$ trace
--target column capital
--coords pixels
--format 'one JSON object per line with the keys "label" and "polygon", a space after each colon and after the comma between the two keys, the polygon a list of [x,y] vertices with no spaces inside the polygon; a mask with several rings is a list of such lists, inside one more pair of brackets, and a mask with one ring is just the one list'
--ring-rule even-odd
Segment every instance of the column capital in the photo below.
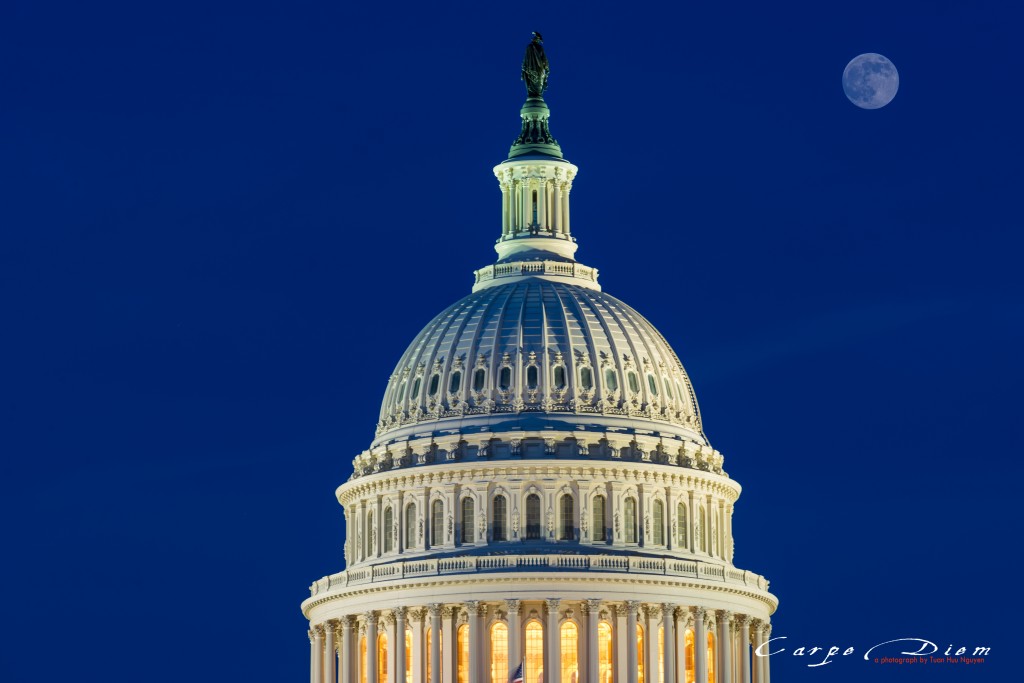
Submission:
{"label": "column capital", "polygon": [[313,642],[314,638],[314,632],[311,628],[307,632],[308,637],[311,643]]}
{"label": "column capital", "polygon": [[324,634],[324,628],[323,624],[318,624],[313,627],[313,630],[316,638],[322,638]]}
{"label": "column capital", "polygon": [[740,628],[744,628],[750,623],[751,617],[748,615],[743,613],[735,615],[734,620],[738,624]]}
{"label": "column capital", "polygon": [[517,599],[507,599],[503,602],[505,602],[506,608],[509,614],[518,614],[520,610],[521,604],[521,600]]}
{"label": "column capital", "polygon": [[561,604],[561,598],[546,598],[545,601],[549,613],[556,612]]}
{"label": "column capital", "polygon": [[427,607],[428,613],[431,618],[440,616],[442,612],[442,604],[438,603],[430,603]]}
{"label": "column capital", "polygon": [[417,607],[409,610],[409,616],[412,621],[421,622],[426,618],[427,613],[427,609],[422,607]]}
{"label": "column capital", "polygon": [[373,623],[375,624],[377,620],[377,616],[375,611],[371,610],[364,613],[364,618],[367,623]]}
{"label": "column capital", "polygon": [[468,612],[472,615],[476,613],[479,607],[480,601],[476,600],[468,600],[463,602]]}
{"label": "column capital", "polygon": [[764,622],[762,626],[762,630],[765,636],[765,639],[769,637],[772,630],[772,626],[769,622]]}
{"label": "column capital", "polygon": [[393,608],[392,613],[395,619],[399,622],[403,622],[406,620],[407,610],[404,606]]}
{"label": "column capital", "polygon": [[677,606],[675,603],[663,603],[661,606],[662,611],[662,615],[664,619],[670,619],[674,617]]}
{"label": "column capital", "polygon": [[448,605],[442,605],[440,610],[441,612],[441,616],[446,619],[451,619],[455,613],[455,607]]}
{"label": "column capital", "polygon": [[631,615],[635,616],[641,604],[640,601],[632,600],[624,602],[625,606],[627,615]]}
{"label": "column capital", "polygon": [[351,630],[354,625],[355,621],[355,615],[346,615],[340,618],[340,622],[343,629]]}
{"label": "column capital", "polygon": [[602,599],[587,599],[581,603],[581,611],[585,614],[597,614],[599,611],[602,603]]}
{"label": "column capital", "polygon": [[691,614],[694,616],[695,624],[697,620],[701,620],[706,616],[707,610],[703,607],[700,606],[690,607]]}

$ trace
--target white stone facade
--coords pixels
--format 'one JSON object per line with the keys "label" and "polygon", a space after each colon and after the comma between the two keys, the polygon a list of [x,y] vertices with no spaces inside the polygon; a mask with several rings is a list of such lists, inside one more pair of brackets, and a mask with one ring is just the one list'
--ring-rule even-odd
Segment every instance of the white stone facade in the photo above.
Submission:
{"label": "white stone facade", "polygon": [[[388,382],[374,441],[354,458],[354,475],[336,490],[346,518],[345,570],[314,581],[301,609],[310,622],[310,683],[506,683],[522,664],[525,683],[769,683],[768,660],[751,654],[770,634],[770,617],[778,605],[764,577],[734,566],[733,513],[741,488],[723,469],[724,458],[705,438],[692,385],[676,354],[658,331],[635,310],[599,289],[596,269],[575,262],[576,243],[570,232],[569,195],[578,168],[564,160],[554,139],[532,145],[517,141],[509,160],[494,168],[503,196],[497,264],[477,270],[473,292],[438,315],[409,346]],[[523,106],[524,129],[547,123],[548,107],[537,97]]]}

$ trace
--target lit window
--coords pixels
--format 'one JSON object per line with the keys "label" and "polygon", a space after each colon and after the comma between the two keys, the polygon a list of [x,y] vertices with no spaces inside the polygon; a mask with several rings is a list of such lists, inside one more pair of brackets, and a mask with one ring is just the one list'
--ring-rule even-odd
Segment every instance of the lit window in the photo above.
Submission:
{"label": "lit window", "polygon": [[503,367],[500,372],[499,379],[499,386],[501,390],[507,391],[511,386],[511,368],[507,367]]}
{"label": "lit window", "polygon": [[359,640],[359,660],[357,664],[359,672],[359,683],[367,683],[367,644],[366,637],[362,636]]}
{"label": "lit window", "polygon": [[613,392],[618,389],[618,385],[616,372],[613,369],[607,368],[604,373],[606,389],[609,391]]}
{"label": "lit window", "polygon": [[639,393],[640,389],[639,385],[638,378],[635,372],[630,371],[627,375],[627,379],[628,385],[630,392],[634,393]]}
{"label": "lit window", "polygon": [[561,523],[559,540],[573,540],[574,536],[574,501],[571,494],[564,494],[560,500],[560,507]]}
{"label": "lit window", "polygon": [[378,682],[382,683],[388,680],[388,674],[387,635],[384,633],[380,633],[377,638],[377,668]]}
{"label": "lit window", "polygon": [[416,544],[416,506],[411,503],[406,506],[405,521],[405,549],[408,550],[413,548]]}
{"label": "lit window", "polygon": [[526,539],[541,539],[541,524],[540,520],[541,514],[541,504],[540,497],[536,494],[530,494],[526,500]]}
{"label": "lit window", "polygon": [[645,679],[644,642],[644,634],[642,626],[637,623],[636,630],[637,654],[637,666],[638,670],[637,683],[644,683]]}
{"label": "lit window", "polygon": [[462,499],[461,539],[462,543],[474,543],[474,503],[473,499],[467,496]]}
{"label": "lit window", "polygon": [[393,512],[391,507],[387,507],[384,512],[383,519],[384,520],[382,533],[384,542],[383,544],[384,552],[391,552],[393,549],[394,540],[393,527]]}
{"label": "lit window", "polygon": [[562,366],[558,366],[554,368],[553,375],[554,387],[560,390],[565,388],[566,384],[565,368]]}
{"label": "lit window", "polygon": [[707,655],[708,683],[715,683],[715,653],[714,634],[710,632],[707,635]]}
{"label": "lit window", "polygon": [[431,681],[432,679],[431,675],[432,667],[432,630],[428,627],[425,631],[425,650],[426,672],[426,681]]}
{"label": "lit window", "polygon": [[538,380],[539,374],[538,370],[536,366],[530,366],[527,370],[527,384],[528,388],[532,389],[536,389],[538,385]]}
{"label": "lit window", "polygon": [[625,539],[627,543],[637,543],[637,529],[636,525],[637,519],[636,500],[632,498],[626,498],[625,503],[624,519],[625,525]]}
{"label": "lit window", "polygon": [[664,628],[659,626],[658,633],[657,667],[658,674],[657,678],[659,683],[665,683],[664,676]]}
{"label": "lit window", "polygon": [[505,530],[507,518],[507,499],[501,495],[497,495],[493,501],[492,528],[492,537],[494,541],[506,541],[507,538]]}
{"label": "lit window", "polygon": [[591,532],[593,541],[606,541],[606,536],[605,508],[606,504],[605,496],[598,495],[593,498],[592,505],[592,530]]}
{"label": "lit window", "polygon": [[525,631],[525,653],[524,682],[535,683],[542,681],[544,652],[543,643],[543,626],[536,620],[528,622]]}
{"label": "lit window", "polygon": [[598,626],[599,674],[598,679],[598,683],[612,683],[613,675],[613,651],[612,628],[608,622],[600,622]]}
{"label": "lit window", "polygon": [[567,683],[577,683],[579,675],[578,666],[578,629],[574,622],[568,621],[561,625],[560,635],[561,680]]}
{"label": "lit window", "polygon": [[429,396],[436,396],[439,386],[440,377],[437,373],[431,376],[431,377],[428,389]]}
{"label": "lit window", "polygon": [[410,629],[406,629],[405,636],[405,664],[406,668],[405,675],[405,683],[413,683],[412,676],[412,632]]}
{"label": "lit window", "polygon": [[655,500],[653,508],[653,543],[657,545],[665,545],[664,530],[664,503],[660,500]]}
{"label": "lit window", "polygon": [[480,392],[484,389],[486,378],[486,371],[481,368],[474,371],[473,386],[474,391]]}
{"label": "lit window", "polygon": [[457,634],[457,645],[456,652],[457,656],[456,669],[457,683],[469,683],[469,640],[468,625],[464,624],[458,627]]}
{"label": "lit window", "polygon": [[647,375],[648,384],[650,392],[652,396],[658,396],[658,386],[656,381],[653,375]]}
{"label": "lit window", "polygon": [[460,390],[461,384],[461,372],[458,371],[451,374],[450,379],[449,389],[449,393],[456,393]]}
{"label": "lit window", "polygon": [[685,683],[695,683],[695,661],[694,638],[694,632],[688,628],[685,632],[685,643],[684,647],[685,651]]}
{"label": "lit window", "polygon": [[588,391],[593,388],[593,374],[591,368],[585,367],[580,370],[580,380],[582,388]]}
{"label": "lit window", "polygon": [[431,515],[430,544],[433,546],[440,546],[443,542],[444,537],[443,526],[443,504],[441,500],[435,500],[432,505]]}
{"label": "lit window", "polygon": [[508,651],[508,628],[504,622],[496,622],[491,628],[490,638],[491,664],[491,683],[507,683],[509,676]]}

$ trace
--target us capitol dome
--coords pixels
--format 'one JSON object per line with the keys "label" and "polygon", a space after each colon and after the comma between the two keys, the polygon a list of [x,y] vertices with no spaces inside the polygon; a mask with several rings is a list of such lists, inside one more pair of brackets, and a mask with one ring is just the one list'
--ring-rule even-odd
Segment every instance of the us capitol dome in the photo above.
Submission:
{"label": "us capitol dome", "polygon": [[372,443],[354,458],[353,475],[335,491],[345,515],[344,570],[315,581],[301,609],[309,621],[311,683],[510,683],[746,683],[769,683],[768,658],[752,654],[767,638],[777,601],[764,577],[735,566],[732,518],[741,487],[723,470],[724,458],[706,439],[693,386],[676,353],[657,329],[633,308],[601,290],[596,269],[578,262],[570,215],[571,191],[579,169],[564,157],[549,128],[549,109],[543,98],[549,67],[537,33],[522,64],[529,97],[521,110],[522,129],[506,160],[494,167],[503,201],[496,262],[476,270],[472,293],[441,311],[412,341],[390,375]]}

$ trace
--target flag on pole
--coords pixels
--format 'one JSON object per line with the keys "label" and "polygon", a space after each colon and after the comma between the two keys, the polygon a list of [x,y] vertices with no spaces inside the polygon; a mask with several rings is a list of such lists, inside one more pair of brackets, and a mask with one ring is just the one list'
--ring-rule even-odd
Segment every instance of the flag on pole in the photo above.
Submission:
{"label": "flag on pole", "polygon": [[524,683],[524,675],[523,671],[524,667],[524,663],[521,663],[516,670],[512,675],[509,683]]}

